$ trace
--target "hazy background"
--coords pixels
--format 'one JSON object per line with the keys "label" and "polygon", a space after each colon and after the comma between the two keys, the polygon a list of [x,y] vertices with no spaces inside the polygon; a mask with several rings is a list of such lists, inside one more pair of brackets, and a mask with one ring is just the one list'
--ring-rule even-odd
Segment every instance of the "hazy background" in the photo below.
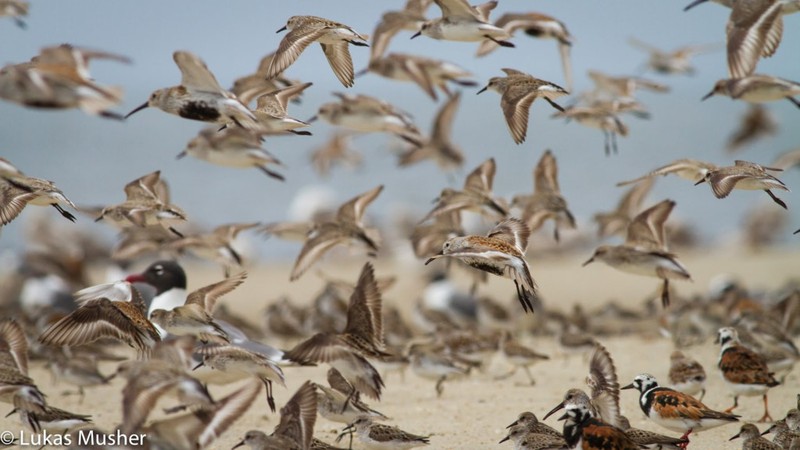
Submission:
{"label": "hazy background", "polygon": [[[214,166],[192,158],[174,158],[204,125],[150,108],[122,123],[86,115],[78,111],[41,111],[0,101],[0,154],[31,175],[52,180],[78,205],[105,205],[124,201],[123,185],[158,168],[171,185],[173,201],[186,210],[192,222],[211,227],[225,222],[285,220],[289,202],[302,187],[313,184],[335,189],[337,204],[382,182],[387,187],[368,212],[386,223],[396,211],[407,210],[422,218],[442,187],[462,183],[463,175],[492,155],[498,163],[495,192],[506,197],[532,189],[531,171],[544,150],[550,147],[559,161],[561,189],[584,231],[595,212],[612,208],[622,191],[613,185],[683,156],[727,165],[739,158],[767,164],[777,155],[800,145],[800,111],[787,100],[767,105],[780,123],[779,132],[732,156],[723,147],[748,105],[719,96],[700,103],[715,81],[727,75],[724,51],[696,56],[694,77],[645,75],[673,87],[670,95],[641,93],[638,98],[651,109],[651,121],[623,116],[630,129],[629,137],[619,139],[619,155],[604,156],[602,131],[548,118],[554,111],[546,102],[536,102],[531,111],[527,143],[514,145],[499,107],[499,96],[491,91],[475,97],[476,89],[465,89],[456,119],[454,139],[468,156],[463,171],[449,178],[429,162],[406,169],[397,169],[393,138],[383,135],[356,137],[352,145],[364,155],[365,165],[355,173],[339,168],[325,181],[314,174],[308,158],[311,151],[326,141],[335,129],[320,121],[312,125],[313,136],[269,138],[264,146],[286,164],[284,184],[256,170],[238,170]],[[318,15],[348,24],[360,32],[371,34],[383,11],[402,8],[401,1],[247,1],[225,2],[189,1],[33,1],[25,31],[7,19],[0,19],[0,65],[26,61],[44,46],[69,43],[128,55],[133,65],[102,61],[93,62],[92,73],[99,83],[125,86],[125,101],[117,110],[124,114],[145,101],[152,90],[180,83],[180,74],[172,59],[173,50],[188,50],[202,57],[223,86],[255,70],[260,58],[276,49],[283,34],[274,33],[294,14]],[[683,13],[684,1],[647,0],[560,2],[502,0],[492,17],[508,12],[540,11],[564,21],[575,38],[572,54],[576,92],[592,88],[585,71],[593,69],[615,75],[638,74],[648,55],[626,43],[633,36],[666,50],[689,44],[723,43],[728,10],[711,3]],[[555,41],[516,36],[517,49],[500,49],[480,60],[473,56],[478,44],[438,41],[401,32],[392,42],[387,52],[405,52],[450,60],[471,71],[482,86],[503,67],[512,67],[559,84],[564,82]],[[725,240],[740,224],[743,213],[762,202],[771,202],[765,193],[737,191],[724,201],[714,198],[709,188],[672,177],[659,180],[645,206],[669,197],[679,202],[672,216],[695,225],[709,242]],[[285,74],[315,84],[305,92],[302,105],[290,105],[290,115],[307,120],[334,92],[345,90],[331,71],[318,45],[311,45]],[[350,92],[379,96],[412,113],[419,128],[427,133],[438,106],[414,84],[394,82],[371,74],[358,79]],[[786,17],[783,41],[775,57],[761,61],[757,72],[800,80],[800,14]],[[0,248],[18,247],[30,208],[2,232]],[[259,246],[267,258],[293,258],[300,246],[269,240]],[[792,230],[800,226],[796,193],[777,192],[790,206]],[[369,48],[351,47],[356,71],[368,64]],[[791,188],[800,189],[800,169],[779,176]],[[109,229],[81,216],[79,222],[110,236]],[[428,11],[429,18],[440,13],[435,6]],[[785,241],[796,244],[787,231]],[[63,221],[53,209],[46,212]]]}

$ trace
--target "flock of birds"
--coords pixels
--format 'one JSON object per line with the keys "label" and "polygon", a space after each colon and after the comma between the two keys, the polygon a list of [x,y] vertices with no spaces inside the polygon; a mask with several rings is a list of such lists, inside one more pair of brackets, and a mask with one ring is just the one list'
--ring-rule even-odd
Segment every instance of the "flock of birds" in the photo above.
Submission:
{"label": "flock of birds", "polygon": [[[512,279],[522,311],[533,314],[543,333],[557,323],[561,346],[590,352],[589,394],[574,388],[546,417],[564,408],[562,432],[552,429],[526,411],[508,429],[516,449],[589,449],[686,448],[691,433],[735,422],[739,396],[763,396],[765,421],[771,420],[766,396],[800,357],[790,337],[797,331],[800,289],[776,290],[774,305],[752,299],[743,286],[731,285],[703,303],[673,296],[669,280],[691,280],[691,274],[669,247],[667,219],[677,203],[667,199],[642,210],[642,204],[656,177],[673,174],[710,187],[716,198],[725,198],[737,189],[765,191],[779,207],[788,207],[773,191],[790,191],[774,174],[800,164],[800,151],[789,152],[769,166],[739,160],[729,167],[683,158],[619,185],[631,185],[615,211],[596,215],[600,236],[624,235],[624,244],[598,246],[586,264],[600,261],[618,270],[660,279],[662,311],[623,311],[612,305],[596,314],[559,315],[543,306],[526,255],[531,234],[552,220],[557,243],[562,229],[576,228],[575,219],[560,191],[556,158],[548,149],[533,170],[534,190],[508,201],[492,194],[496,163],[491,157],[467,174],[462,189],[443,188],[430,212],[407,228],[414,254],[428,263],[446,258],[448,271],[464,270],[475,278],[468,301],[437,309],[420,305],[414,313],[429,331],[416,337],[397,311],[383,304],[382,293],[392,282],[377,278],[371,263],[365,263],[355,285],[331,282],[308,312],[285,300],[268,306],[266,328],[269,334],[300,342],[284,352],[262,342],[263,332],[216,306],[218,301],[248,279],[235,240],[246,229],[304,242],[289,276],[295,282],[335,247],[358,246],[374,257],[383,248],[382,232],[365,222],[365,211],[384,189],[382,184],[353,197],[334,210],[321,210],[308,222],[227,223],[208,233],[189,231],[186,213],[174,203],[159,170],[125,184],[123,203],[95,208],[76,206],[53,182],[26,175],[10,161],[0,157],[0,222],[6,226],[29,205],[53,206],[66,220],[77,221],[72,210],[114,227],[120,234],[114,249],[98,248],[87,236],[48,240],[45,230],[33,230],[39,250],[26,257],[26,276],[77,291],[73,298],[18,292],[0,321],[0,397],[30,430],[86,431],[90,417],[53,407],[28,373],[29,352],[46,359],[56,376],[85,389],[111,381],[97,370],[98,360],[120,360],[109,341],[119,341],[137,350],[137,359],[122,358],[113,377],[125,378],[120,431],[126,435],[144,433],[151,448],[206,448],[253,404],[263,384],[270,411],[277,412],[272,384],[286,385],[282,365],[330,365],[326,384],[308,381],[280,408],[280,421],[271,435],[250,430],[239,443],[254,449],[335,448],[312,437],[317,414],[340,423],[367,448],[396,449],[427,445],[430,439],[379,422],[389,419],[363,402],[362,396],[378,401],[386,387],[379,368],[412,366],[416,374],[436,381],[436,395],[442,395],[445,381],[482,369],[487,354],[502,353],[516,370],[523,367],[533,384],[529,366],[547,358],[516,340],[513,314],[492,299],[474,295],[488,274]],[[45,48],[29,61],[0,68],[0,99],[33,108],[74,109],[120,121],[148,107],[211,125],[189,141],[182,153],[221,166],[258,169],[281,181],[280,160],[261,147],[265,136],[306,133],[310,122],[290,117],[287,107],[311,85],[286,78],[283,73],[314,43],[319,43],[336,78],[349,89],[357,79],[349,47],[370,47],[369,72],[394,80],[415,82],[432,100],[447,95],[428,137],[419,130],[409,115],[381,99],[363,94],[336,94],[337,100],[320,106],[315,117],[348,131],[392,133],[406,143],[399,165],[433,159],[444,171],[463,166],[464,156],[450,135],[461,97],[451,86],[476,86],[469,73],[454,64],[421,56],[386,52],[394,35],[406,30],[431,39],[480,43],[477,56],[512,46],[515,33],[557,40],[567,88],[509,67],[478,91],[496,90],[513,142],[525,142],[530,107],[540,97],[563,117],[604,131],[607,152],[616,151],[616,136],[628,134],[621,114],[647,115],[646,109],[633,96],[639,88],[665,93],[668,87],[650,80],[589,72],[597,90],[581,97],[582,105],[561,106],[556,100],[571,94],[570,35],[562,21],[540,13],[506,13],[493,23],[489,18],[498,1],[472,6],[465,0],[409,0],[404,9],[384,13],[370,38],[346,25],[316,16],[293,16],[278,32],[286,32],[275,51],[262,60],[256,73],[238,79],[230,90],[223,88],[200,57],[183,49],[172,56],[182,75],[180,84],[154,91],[147,101],[124,116],[111,110],[122,101],[122,88],[100,84],[89,73],[89,62],[99,58],[128,63],[126,56],[64,44]],[[775,55],[783,33],[783,16],[800,10],[797,0],[714,0],[732,9],[726,33],[729,79],[719,80],[710,93],[758,104],[787,98],[799,107],[800,84],[754,72],[760,58]],[[720,344],[719,369],[734,394],[734,405],[725,412],[714,411],[692,396],[702,390],[706,374],[699,364],[676,352],[668,389],[647,373],[620,388],[611,355],[592,335],[622,333],[653,320],[680,345],[715,331]],[[187,253],[221,264],[226,278],[188,294],[186,272],[173,260],[158,260],[141,273],[87,288],[87,269],[93,261],[114,261],[121,266],[159,255]],[[776,444],[764,439],[753,425],[745,424],[738,435],[746,449],[800,448],[800,415],[795,408],[773,427]],[[641,409],[650,420],[683,436],[671,437],[632,428],[619,408],[620,389],[638,389]],[[668,54],[635,40],[633,44],[650,52],[649,68],[664,74],[690,73],[689,56],[705,49],[688,47]],[[343,134],[337,134],[326,148],[314,155],[321,172],[340,162],[354,161]],[[758,106],[735,140],[740,146],[767,132],[770,124]],[[486,217],[495,224],[485,234],[467,235],[461,223],[465,210]],[[26,1],[0,0],[0,13],[24,25]],[[252,380],[221,399],[211,396],[207,383],[226,384],[244,379]],[[166,410],[168,418],[147,422],[156,404],[169,395],[180,403]],[[617,322],[603,332],[591,328],[610,316]],[[434,2],[442,16],[430,20],[425,14]]]}

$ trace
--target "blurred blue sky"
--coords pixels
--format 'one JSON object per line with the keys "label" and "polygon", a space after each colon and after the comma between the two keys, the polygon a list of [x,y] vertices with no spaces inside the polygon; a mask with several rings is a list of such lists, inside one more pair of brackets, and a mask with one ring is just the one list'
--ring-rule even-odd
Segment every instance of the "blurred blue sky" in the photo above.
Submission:
{"label": "blurred blue sky", "polygon": [[[209,226],[232,221],[273,221],[286,219],[288,201],[306,184],[330,185],[342,201],[381,182],[387,187],[369,212],[383,218],[404,205],[421,217],[441,188],[454,183],[431,163],[398,170],[391,148],[397,144],[385,135],[360,136],[353,141],[367,162],[356,174],[338,168],[328,180],[319,180],[310,167],[309,153],[327,139],[334,129],[321,121],[312,125],[313,136],[271,138],[264,145],[286,164],[284,184],[269,178],[259,171],[221,168],[188,157],[177,162],[175,156],[204,125],[148,108],[122,123],[69,111],[39,111],[0,101],[0,156],[6,157],[26,173],[55,181],[77,204],[100,205],[123,201],[123,184],[158,168],[171,185],[173,200],[187,211],[192,221]],[[504,123],[496,92],[475,96],[476,89],[466,89],[455,121],[455,140],[468,155],[464,173],[492,155],[498,162],[495,193],[505,196],[532,190],[531,170],[544,150],[550,147],[559,161],[562,190],[579,222],[585,225],[596,211],[613,207],[622,191],[613,185],[683,156],[730,165],[736,157],[767,164],[777,155],[800,145],[799,110],[787,100],[767,105],[780,123],[780,132],[733,156],[724,152],[724,144],[748,105],[719,96],[700,103],[715,81],[727,74],[724,51],[697,56],[695,77],[646,75],[672,87],[669,95],[642,93],[639,97],[652,111],[651,121],[626,117],[631,136],[619,139],[619,155],[604,156],[602,132],[549,118],[554,110],[544,102],[533,104],[526,144],[515,146]],[[33,1],[25,31],[9,20],[0,20],[0,65],[26,61],[44,46],[67,43],[120,53],[133,59],[132,66],[97,60],[91,73],[102,84],[125,86],[125,101],[117,110],[124,113],[142,103],[153,89],[179,84],[180,75],[170,56],[177,49],[189,50],[202,57],[224,87],[255,69],[261,57],[275,50],[283,34],[274,33],[294,14],[320,15],[371,34],[383,10],[402,8],[401,1],[238,1],[234,2],[182,1]],[[647,55],[626,43],[633,36],[666,50],[688,44],[723,43],[728,9],[709,3],[683,13],[684,2],[656,0],[558,2],[502,0],[493,17],[506,12],[540,11],[564,21],[576,39],[572,52],[576,92],[592,88],[585,71],[593,69],[616,75],[637,74]],[[483,59],[473,57],[477,44],[414,39],[404,32],[398,35],[388,49],[450,60],[473,72],[481,86],[504,67],[512,67],[559,84],[564,84],[555,41],[515,37],[516,49],[499,49]],[[717,200],[706,186],[695,187],[680,178],[659,179],[647,204],[669,197],[678,201],[674,216],[696,225],[711,240],[737,229],[743,212],[768,199],[764,193],[738,191],[726,200]],[[320,49],[314,44],[286,71],[289,77],[313,82],[300,105],[290,105],[290,114],[306,120],[335,92],[345,90],[331,72]],[[427,132],[438,105],[414,85],[368,75],[358,79],[350,92],[379,96],[412,113],[419,128]],[[800,14],[786,17],[784,39],[775,57],[761,61],[757,72],[800,80]],[[27,211],[1,234],[0,247],[16,246]],[[790,206],[792,229],[800,226],[798,194],[779,192]],[[291,257],[297,249],[268,241],[264,251]],[[357,71],[366,65],[370,49],[350,48]],[[800,190],[800,169],[780,176],[791,187]],[[429,17],[440,13],[432,6]]]}

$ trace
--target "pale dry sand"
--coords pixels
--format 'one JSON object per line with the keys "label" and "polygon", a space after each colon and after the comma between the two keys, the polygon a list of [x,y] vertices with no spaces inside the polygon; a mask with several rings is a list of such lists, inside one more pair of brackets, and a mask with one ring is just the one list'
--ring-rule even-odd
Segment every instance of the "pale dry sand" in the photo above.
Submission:
{"label": "pale dry sand", "polygon": [[[432,381],[420,378],[408,369],[403,382],[397,372],[388,375],[383,400],[371,405],[391,417],[391,423],[411,432],[431,436],[430,448],[441,449],[469,448],[512,448],[512,443],[496,444],[504,435],[506,426],[522,411],[529,410],[541,417],[560,401],[564,392],[571,387],[585,388],[586,358],[562,355],[554,338],[537,338],[526,341],[540,351],[551,355],[552,359],[531,368],[537,384],[530,387],[522,370],[507,380],[494,381],[494,375],[505,370],[505,363],[497,357],[486,374],[476,373],[466,379],[446,383],[443,396],[437,400]],[[614,297],[624,305],[636,305],[657,291],[658,280],[620,274],[600,264],[583,268],[579,265],[590,256],[589,252],[540,261],[534,256],[529,258],[546,305],[566,311],[575,303],[582,303],[587,310]],[[717,251],[683,255],[682,259],[694,278],[694,283],[674,283],[679,294],[704,293],[711,278],[722,272],[736,276],[752,289],[774,289],[797,274],[800,253],[776,251],[756,254]],[[324,283],[312,272],[297,282],[288,284],[289,267],[284,265],[251,267],[248,281],[222,301],[254,322],[260,322],[266,302],[285,294],[298,304],[307,304]],[[31,372],[53,405],[79,413],[92,414],[97,427],[109,429],[119,422],[122,381],[116,379],[108,386],[88,390],[83,404],[74,396],[62,396],[61,392],[72,387],[54,381],[41,362],[35,362]],[[602,340],[615,360],[621,385],[627,384],[639,372],[649,372],[664,381],[673,344],[667,338],[629,336]],[[398,283],[384,294],[385,301],[400,306],[406,313],[416,302],[425,274],[431,270],[420,264],[401,266],[380,261],[376,265],[377,276],[397,275]],[[724,409],[732,404],[732,398],[722,381],[716,366],[718,346],[709,341],[685,350],[703,363],[709,376],[705,401],[711,408]],[[277,422],[278,415],[269,413],[262,391],[251,410],[214,444],[211,448],[228,449],[249,429],[255,428],[270,432]],[[738,432],[739,425],[734,424],[693,435],[691,449],[733,449],[741,447],[741,441],[727,442],[728,438]],[[770,410],[776,419],[796,404],[795,395],[800,392],[800,381],[796,368],[789,376],[785,384],[770,390]],[[287,387],[275,389],[276,402],[281,406],[306,379],[324,383],[326,367],[299,368],[289,367],[286,371]],[[639,408],[636,391],[622,391],[622,410],[631,420],[633,426],[673,434],[646,420]],[[339,264],[329,259],[320,266],[331,276],[354,281],[362,262],[354,260]],[[216,267],[189,267],[190,290],[221,277]],[[741,398],[739,412],[745,420],[756,420],[762,413],[761,398]],[[493,279],[482,291],[501,298],[511,298],[514,286],[509,280]],[[332,444],[340,425],[319,418],[316,428],[316,436]],[[0,419],[2,430],[19,430],[19,422],[15,417]],[[234,388],[211,386],[212,394],[218,397]],[[552,417],[546,422],[558,428],[562,425]],[[113,371],[113,365],[103,365],[104,372]],[[0,406],[3,415],[11,408]]]}

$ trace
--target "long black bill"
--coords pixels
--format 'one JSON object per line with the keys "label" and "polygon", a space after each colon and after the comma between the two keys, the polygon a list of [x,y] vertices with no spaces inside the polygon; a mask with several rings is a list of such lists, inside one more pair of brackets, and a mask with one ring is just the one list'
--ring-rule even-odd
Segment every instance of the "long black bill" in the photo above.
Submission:
{"label": "long black bill", "polygon": [[418,32],[411,36],[410,39],[413,39],[421,35],[421,31],[418,31]]}
{"label": "long black bill", "polygon": [[542,420],[545,420],[550,416],[556,412],[564,408],[565,407],[564,402],[562,402],[557,405],[550,411],[544,416]]}
{"label": "long black bill", "polygon": [[692,2],[683,9],[685,11],[687,11],[698,5],[707,1],[709,0],[696,0]]}
{"label": "long black bill", "polygon": [[711,91],[703,97],[702,96],[701,101],[704,101],[708,99],[714,95],[714,91]]}
{"label": "long black bill", "polygon": [[279,33],[284,31],[287,30],[287,26],[285,26],[281,28],[276,31],[276,33]]}
{"label": "long black bill", "polygon": [[146,102],[144,103],[128,113],[124,117],[124,119],[126,119],[137,112],[138,112],[150,106],[148,102]]}
{"label": "long black bill", "polygon": [[478,91],[477,91],[476,95],[480,94],[487,90],[488,89],[488,85],[484,87]]}

